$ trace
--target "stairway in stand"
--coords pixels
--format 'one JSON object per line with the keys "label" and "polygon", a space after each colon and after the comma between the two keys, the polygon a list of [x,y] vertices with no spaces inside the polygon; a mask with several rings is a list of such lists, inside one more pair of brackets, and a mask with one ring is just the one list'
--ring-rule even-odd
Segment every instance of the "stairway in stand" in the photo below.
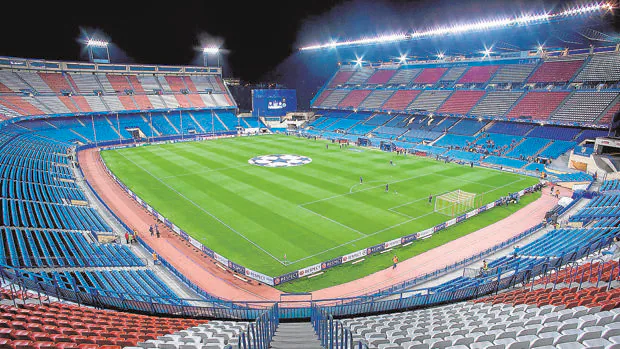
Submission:
{"label": "stairway in stand", "polygon": [[280,323],[272,340],[270,348],[277,349],[323,349],[317,336],[312,327],[311,323]]}

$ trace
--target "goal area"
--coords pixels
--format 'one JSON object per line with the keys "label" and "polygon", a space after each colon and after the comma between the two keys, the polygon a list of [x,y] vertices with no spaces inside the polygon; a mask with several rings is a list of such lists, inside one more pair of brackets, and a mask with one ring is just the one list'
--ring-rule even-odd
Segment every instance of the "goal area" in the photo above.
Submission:
{"label": "goal area", "polygon": [[439,195],[435,198],[434,211],[435,212],[452,217],[468,212],[480,206],[482,202],[482,194],[478,194],[466,192],[460,189]]}

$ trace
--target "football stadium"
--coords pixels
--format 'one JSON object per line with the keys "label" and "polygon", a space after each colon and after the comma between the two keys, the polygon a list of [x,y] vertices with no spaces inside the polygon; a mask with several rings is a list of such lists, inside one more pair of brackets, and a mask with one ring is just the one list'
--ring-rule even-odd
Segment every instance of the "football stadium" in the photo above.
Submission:
{"label": "football stadium", "polygon": [[[123,9],[109,6],[96,13],[83,9],[33,8],[33,24],[22,32],[40,31],[41,45],[19,40],[20,33],[4,30],[0,54],[0,348],[21,349],[210,349],[324,348],[329,349],[540,349],[620,348],[620,31],[617,2],[435,1],[318,1],[307,8],[291,2],[279,8],[291,15],[276,28],[259,25],[277,14],[254,3],[234,24],[219,14],[245,4],[204,5],[189,1],[182,15],[172,14],[143,39],[156,10],[129,4]],[[254,30],[257,37],[285,31],[280,41],[263,46],[252,37],[240,38]],[[78,32],[74,45],[46,43],[46,37]]]}

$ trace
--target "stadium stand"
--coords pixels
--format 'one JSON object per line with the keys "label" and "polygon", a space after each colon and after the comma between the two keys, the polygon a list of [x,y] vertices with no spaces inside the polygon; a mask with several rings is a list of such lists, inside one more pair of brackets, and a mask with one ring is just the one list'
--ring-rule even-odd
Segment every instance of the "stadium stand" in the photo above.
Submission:
{"label": "stadium stand", "polygon": [[359,106],[359,108],[369,110],[375,110],[382,109],[381,107],[392,95],[394,91],[388,90],[375,90],[370,93]]}
{"label": "stadium stand", "polygon": [[432,90],[430,91],[422,91],[419,95],[405,110],[407,111],[420,110],[424,111],[433,112],[437,110],[441,105],[450,95],[454,91],[436,91]]}
{"label": "stadium stand", "polygon": [[[4,305],[0,307],[0,345],[4,348],[77,348],[131,347],[150,340],[156,340],[159,336],[165,339],[161,343],[170,338],[164,336],[196,326],[205,326],[209,322],[202,320],[155,317],[107,310],[103,310],[68,304],[54,302],[47,304],[23,304],[18,307],[10,305]],[[13,299],[13,294],[3,291],[1,299]]]}
{"label": "stadium stand", "polygon": [[474,66],[469,68],[461,77],[457,82],[461,84],[472,83],[478,83],[482,84],[487,82],[500,67],[497,65],[487,65],[483,66]]}
{"label": "stadium stand", "polygon": [[530,117],[534,120],[546,120],[558,107],[569,94],[568,92],[550,92],[530,91],[520,100],[516,104],[508,113],[507,116],[511,118]]}
{"label": "stadium stand", "polygon": [[412,83],[421,84],[433,84],[437,83],[440,79],[446,72],[449,69],[445,68],[424,68],[415,78]]}
{"label": "stadium stand", "polygon": [[586,123],[594,123],[607,108],[618,96],[618,92],[586,92],[576,91],[569,97],[566,100],[560,108],[551,116],[551,120],[556,120]]}
{"label": "stadium stand", "polygon": [[526,135],[529,137],[537,137],[549,139],[562,140],[568,141],[572,140],[579,134],[580,130],[579,128],[562,127],[560,126],[544,125],[546,126],[539,126],[534,128],[531,132]]}
{"label": "stadium stand", "polygon": [[414,79],[423,69],[403,69],[396,70],[396,73],[392,77],[386,84],[393,85],[410,85]]}
{"label": "stadium stand", "polygon": [[486,130],[487,132],[492,133],[510,134],[513,135],[522,136],[526,134],[532,130],[535,126],[533,124],[525,123],[514,123],[499,121],[493,123],[491,127]]}
{"label": "stadium stand", "polygon": [[471,111],[470,113],[474,115],[487,116],[503,116],[510,108],[523,94],[522,92],[500,91],[489,91]]}
{"label": "stadium stand", "polygon": [[450,129],[450,133],[462,135],[473,135],[477,133],[489,123],[485,120],[467,119],[462,119],[457,123]]}
{"label": "stadium stand", "polygon": [[444,75],[443,74],[439,80],[439,81],[444,82],[453,82],[457,80],[467,71],[469,67],[467,66],[458,66],[458,65],[448,69],[448,70]]}
{"label": "stadium stand", "polygon": [[335,108],[341,101],[344,98],[349,94],[349,90],[333,90],[323,101],[320,105],[320,107],[327,108]]}
{"label": "stadium stand", "polygon": [[398,90],[384,103],[382,108],[383,110],[398,111],[404,111],[407,106],[410,105],[413,100],[420,94],[421,90]]}
{"label": "stadium stand", "polygon": [[366,82],[366,84],[386,84],[394,75],[397,71],[396,69],[377,69],[372,75]]}
{"label": "stadium stand", "polygon": [[373,73],[374,71],[373,69],[365,68],[361,68],[356,70],[353,74],[346,82],[347,85],[359,85],[365,83]]}
{"label": "stadium stand", "polygon": [[615,82],[620,80],[620,69],[617,63],[620,58],[617,52],[611,53],[603,53],[592,55],[575,79],[578,82],[590,82],[594,83],[605,82]]}
{"label": "stadium stand", "polygon": [[437,111],[441,113],[467,114],[478,102],[485,93],[485,91],[455,91],[441,106]]}
{"label": "stadium stand", "polygon": [[336,74],[332,79],[328,86],[331,88],[346,83],[351,77],[354,73],[355,72],[351,70],[349,71],[344,71],[340,70]]}
{"label": "stadium stand", "polygon": [[562,59],[545,61],[535,70],[528,80],[528,82],[537,83],[566,82],[570,81],[580,67],[582,66],[584,62],[582,58],[571,57],[570,59]]}
{"label": "stadium stand", "polygon": [[491,80],[491,83],[521,83],[525,81],[536,67],[536,64],[505,64],[501,65],[497,72]]}
{"label": "stadium stand", "polygon": [[345,108],[350,107],[357,108],[371,92],[371,90],[352,90],[346,97],[342,99],[338,105],[338,107]]}

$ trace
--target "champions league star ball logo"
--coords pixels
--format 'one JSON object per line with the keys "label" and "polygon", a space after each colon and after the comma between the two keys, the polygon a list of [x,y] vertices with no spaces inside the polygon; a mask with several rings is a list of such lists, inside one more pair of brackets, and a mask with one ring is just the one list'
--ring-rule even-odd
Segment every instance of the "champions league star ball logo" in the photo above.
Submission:
{"label": "champions league star ball logo", "polygon": [[247,161],[249,164],[266,167],[288,167],[299,166],[307,164],[313,161],[308,157],[296,155],[277,154],[273,155],[267,155],[255,157]]}

